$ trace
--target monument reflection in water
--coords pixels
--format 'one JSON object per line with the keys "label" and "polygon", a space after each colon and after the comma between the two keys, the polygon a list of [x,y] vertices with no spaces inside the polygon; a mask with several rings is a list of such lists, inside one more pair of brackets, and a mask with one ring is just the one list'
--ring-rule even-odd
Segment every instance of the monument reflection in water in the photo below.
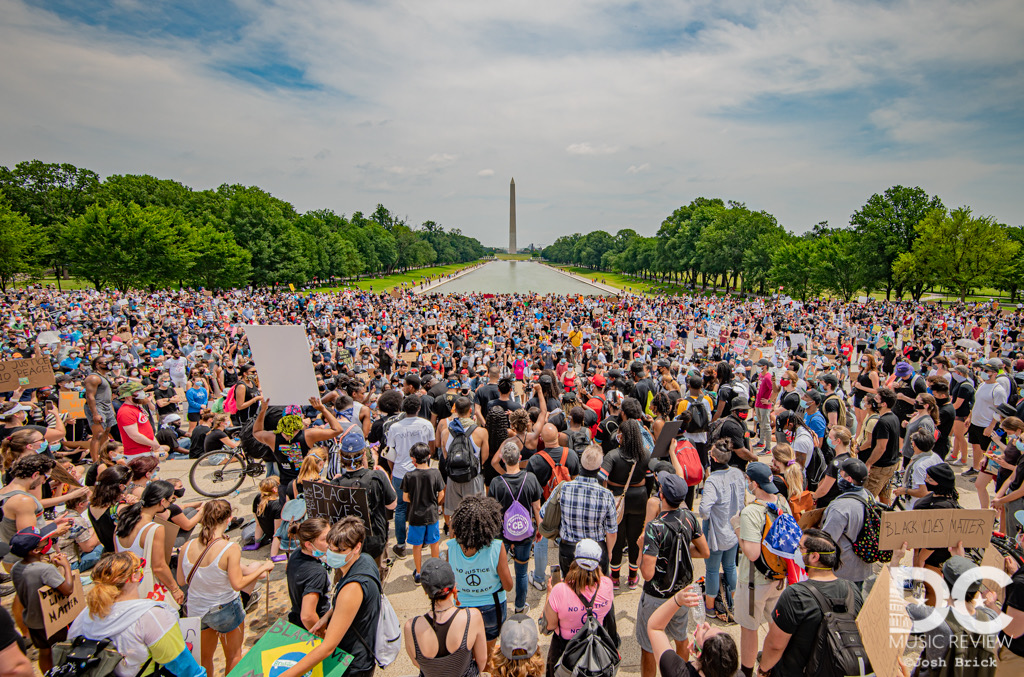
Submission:
{"label": "monument reflection in water", "polygon": [[466,293],[479,292],[499,294],[516,293],[607,295],[604,291],[585,283],[566,276],[536,262],[499,260],[487,264],[459,278],[435,288],[432,292],[451,293]]}

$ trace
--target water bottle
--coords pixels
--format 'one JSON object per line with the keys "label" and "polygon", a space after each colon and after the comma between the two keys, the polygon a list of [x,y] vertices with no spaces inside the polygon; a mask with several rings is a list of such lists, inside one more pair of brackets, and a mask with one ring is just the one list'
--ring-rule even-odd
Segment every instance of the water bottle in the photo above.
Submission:
{"label": "water bottle", "polygon": [[[701,599],[699,604],[691,609],[691,613],[695,623],[698,627],[706,621],[705,601]],[[700,586],[696,583],[692,583],[686,590],[702,596]]]}

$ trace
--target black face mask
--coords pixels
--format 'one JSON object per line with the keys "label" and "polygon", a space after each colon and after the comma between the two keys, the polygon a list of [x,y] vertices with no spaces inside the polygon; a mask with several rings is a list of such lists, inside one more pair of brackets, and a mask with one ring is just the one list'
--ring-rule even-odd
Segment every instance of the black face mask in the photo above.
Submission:
{"label": "black face mask", "polygon": [[729,468],[728,463],[721,463],[717,461],[712,458],[710,462],[711,471],[713,472],[719,470],[723,470]]}
{"label": "black face mask", "polygon": [[186,488],[182,487],[174,490],[174,495],[179,498],[180,498],[184,497],[185,493],[185,489]]}

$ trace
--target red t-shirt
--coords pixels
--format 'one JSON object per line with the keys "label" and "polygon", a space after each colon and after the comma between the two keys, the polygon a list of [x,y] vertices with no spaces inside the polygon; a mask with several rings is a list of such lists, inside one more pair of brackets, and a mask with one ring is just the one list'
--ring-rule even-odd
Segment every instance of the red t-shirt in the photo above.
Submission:
{"label": "red t-shirt", "polygon": [[131,438],[125,431],[126,427],[136,423],[138,430],[143,436],[155,440],[154,433],[149,414],[134,404],[125,402],[118,411],[116,417],[121,435],[125,455],[130,456],[153,451],[151,446],[140,444]]}

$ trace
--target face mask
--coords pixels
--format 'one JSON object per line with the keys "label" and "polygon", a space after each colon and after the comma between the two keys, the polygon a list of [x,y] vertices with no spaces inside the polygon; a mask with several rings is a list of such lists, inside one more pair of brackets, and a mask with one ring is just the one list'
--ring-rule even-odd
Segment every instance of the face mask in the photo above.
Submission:
{"label": "face mask", "polygon": [[321,550],[314,549],[312,552],[313,557],[314,557],[321,560],[325,558],[326,552]]}
{"label": "face mask", "polygon": [[750,412],[744,411],[738,411],[737,414],[738,418],[744,420],[748,418],[748,413]]}
{"label": "face mask", "polygon": [[145,392],[143,391],[138,391],[133,395],[133,399],[137,401],[141,401],[145,400],[146,396]]}
{"label": "face mask", "polygon": [[858,488],[855,484],[848,480],[842,477],[837,479],[837,485],[840,491],[844,493],[854,490]]}
{"label": "face mask", "polygon": [[1024,452],[1024,441],[1020,440],[1017,440],[1015,444],[1016,447],[1019,451]]}
{"label": "face mask", "polygon": [[323,561],[330,567],[336,569],[344,567],[347,563],[348,560],[347,555],[341,553],[337,553],[333,551],[328,551],[324,554]]}
{"label": "face mask", "polygon": [[40,446],[39,447],[36,451],[36,453],[43,453],[47,451],[49,447],[48,442],[44,440],[40,442]]}
{"label": "face mask", "polygon": [[792,381],[790,381],[786,379],[782,379],[781,381],[780,379],[780,386],[784,388],[789,386],[791,382]]}
{"label": "face mask", "polygon": [[183,498],[185,494],[185,489],[186,488],[182,487],[174,490],[174,495],[179,498]]}

